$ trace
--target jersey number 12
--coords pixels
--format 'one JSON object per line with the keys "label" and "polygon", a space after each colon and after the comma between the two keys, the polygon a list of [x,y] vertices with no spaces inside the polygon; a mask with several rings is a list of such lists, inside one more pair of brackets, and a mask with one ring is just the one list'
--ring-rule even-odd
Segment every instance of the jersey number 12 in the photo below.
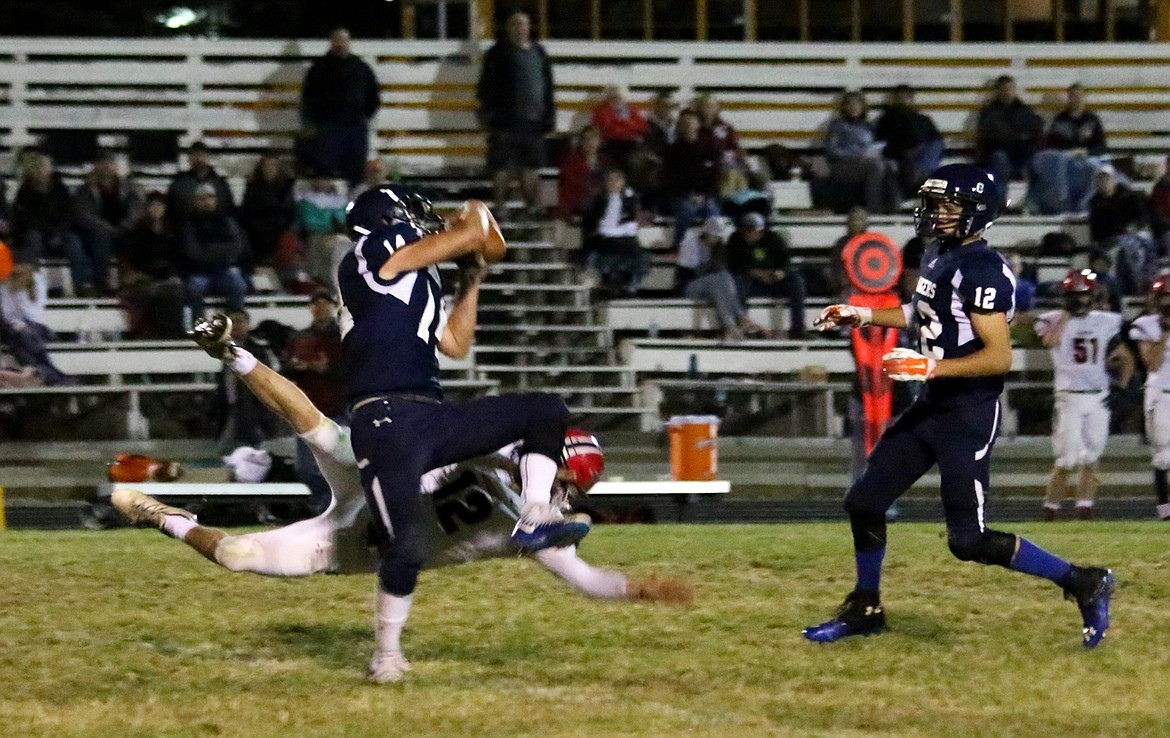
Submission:
{"label": "jersey number 12", "polygon": [[987,310],[994,310],[997,292],[997,288],[993,287],[976,287],[975,306],[980,309]]}

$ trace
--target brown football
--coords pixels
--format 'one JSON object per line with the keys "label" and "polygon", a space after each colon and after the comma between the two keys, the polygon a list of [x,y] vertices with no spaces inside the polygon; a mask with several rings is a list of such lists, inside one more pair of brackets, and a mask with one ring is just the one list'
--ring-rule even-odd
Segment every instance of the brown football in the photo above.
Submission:
{"label": "brown football", "polygon": [[485,235],[480,251],[487,263],[494,263],[503,259],[506,252],[506,242],[498,224],[488,208],[481,200],[470,200],[465,203],[464,210],[466,220],[474,223],[480,227]]}

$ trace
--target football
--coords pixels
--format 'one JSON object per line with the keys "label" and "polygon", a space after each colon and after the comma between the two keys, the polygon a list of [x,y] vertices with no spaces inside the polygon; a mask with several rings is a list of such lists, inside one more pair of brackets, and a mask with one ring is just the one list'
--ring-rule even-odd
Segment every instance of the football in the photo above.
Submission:
{"label": "football", "polygon": [[473,199],[466,202],[460,215],[460,220],[469,220],[478,224],[486,235],[480,251],[486,263],[495,263],[503,259],[506,252],[506,243],[498,224],[488,208],[482,201]]}

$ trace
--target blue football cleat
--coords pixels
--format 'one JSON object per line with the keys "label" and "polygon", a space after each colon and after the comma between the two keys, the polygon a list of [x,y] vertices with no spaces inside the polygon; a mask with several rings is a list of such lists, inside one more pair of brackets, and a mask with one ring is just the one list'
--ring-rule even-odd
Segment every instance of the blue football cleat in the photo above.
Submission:
{"label": "blue football cleat", "polygon": [[810,641],[824,643],[834,642],[850,636],[865,636],[879,634],[885,630],[885,619],[879,596],[876,592],[853,591],[848,595],[834,618],[826,622],[804,629],[801,634]]}
{"label": "blue football cleat", "polygon": [[1075,600],[1081,613],[1083,622],[1083,636],[1082,645],[1086,648],[1094,648],[1103,640],[1110,625],[1110,603],[1115,584],[1115,577],[1109,569],[1094,567],[1078,568],[1074,569],[1069,583],[1064,590],[1066,599]]}
{"label": "blue football cleat", "polygon": [[541,512],[537,513],[529,512],[520,517],[511,535],[511,541],[520,548],[529,551],[535,551],[547,548],[563,547],[578,544],[591,530],[591,521],[588,515],[574,514],[565,517],[559,513]]}

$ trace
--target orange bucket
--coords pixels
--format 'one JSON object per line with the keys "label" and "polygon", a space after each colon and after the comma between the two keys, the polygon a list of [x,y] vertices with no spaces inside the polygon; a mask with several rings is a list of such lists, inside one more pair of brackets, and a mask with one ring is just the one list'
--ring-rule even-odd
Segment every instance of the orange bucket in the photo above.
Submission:
{"label": "orange bucket", "polygon": [[670,438],[671,477],[677,481],[706,481],[715,479],[717,470],[717,433],[720,419],[713,415],[672,416],[667,422]]}

